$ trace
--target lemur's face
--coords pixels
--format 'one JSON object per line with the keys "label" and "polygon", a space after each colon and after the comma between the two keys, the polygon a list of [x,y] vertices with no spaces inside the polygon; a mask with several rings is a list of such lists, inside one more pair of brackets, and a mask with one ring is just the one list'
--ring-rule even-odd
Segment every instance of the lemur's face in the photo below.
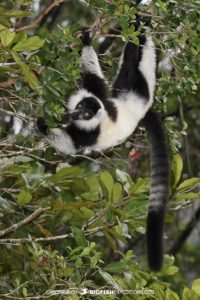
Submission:
{"label": "lemur's face", "polygon": [[98,112],[101,107],[97,100],[93,97],[85,97],[77,104],[74,111],[72,112],[71,117],[73,121],[88,121],[90,120],[97,115]]}

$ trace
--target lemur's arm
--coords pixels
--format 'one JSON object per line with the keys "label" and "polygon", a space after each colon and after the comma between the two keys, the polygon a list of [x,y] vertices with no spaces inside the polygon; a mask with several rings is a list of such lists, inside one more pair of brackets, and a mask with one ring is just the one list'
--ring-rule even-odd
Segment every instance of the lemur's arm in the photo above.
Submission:
{"label": "lemur's arm", "polygon": [[107,99],[107,88],[103,74],[99,63],[97,54],[96,53],[91,44],[91,40],[89,30],[83,27],[82,32],[82,36],[81,38],[83,45],[82,53],[81,58],[81,65],[83,73],[83,86],[87,91],[92,93],[96,96],[103,101]]}

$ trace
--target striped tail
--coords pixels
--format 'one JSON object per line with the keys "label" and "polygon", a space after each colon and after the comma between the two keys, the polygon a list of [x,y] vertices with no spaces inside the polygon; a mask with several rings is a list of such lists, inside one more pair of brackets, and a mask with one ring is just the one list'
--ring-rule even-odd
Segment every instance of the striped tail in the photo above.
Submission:
{"label": "striped tail", "polygon": [[158,271],[162,268],[163,260],[163,245],[164,225],[166,205],[168,197],[169,191],[170,170],[169,155],[168,146],[166,136],[162,127],[162,124],[157,113],[150,110],[147,113],[143,121],[147,133],[147,137],[149,145],[150,156],[151,166],[151,187],[150,192],[148,213],[147,220],[147,228],[146,232],[147,240],[147,250],[149,267],[154,271]]}

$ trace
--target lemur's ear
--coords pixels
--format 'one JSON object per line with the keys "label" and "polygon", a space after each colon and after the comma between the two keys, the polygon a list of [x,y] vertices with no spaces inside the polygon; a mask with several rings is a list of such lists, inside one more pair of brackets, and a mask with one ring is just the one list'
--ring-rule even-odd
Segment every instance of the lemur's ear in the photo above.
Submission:
{"label": "lemur's ear", "polygon": [[81,38],[80,36],[82,42],[84,46],[90,46],[91,42],[90,31],[90,29],[86,27],[83,27],[82,29],[82,33]]}

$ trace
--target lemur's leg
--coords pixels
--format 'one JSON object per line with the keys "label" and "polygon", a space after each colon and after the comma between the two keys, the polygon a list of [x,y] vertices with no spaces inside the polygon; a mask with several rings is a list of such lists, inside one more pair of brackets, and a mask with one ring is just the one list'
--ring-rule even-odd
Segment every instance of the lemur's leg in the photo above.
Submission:
{"label": "lemur's leg", "polygon": [[91,41],[90,34],[88,29],[84,28],[82,31],[82,35],[81,39],[84,46],[83,46],[81,58],[81,65],[83,73],[83,87],[88,91],[92,93],[103,101],[108,98],[107,97],[107,88],[104,77],[98,59],[98,57],[94,49],[91,45]]}
{"label": "lemur's leg", "polygon": [[131,41],[128,41],[124,48],[123,52],[121,56],[119,66],[119,70],[116,78],[113,84],[113,88],[112,93],[113,97],[118,97],[122,93],[126,91],[132,91],[136,93],[144,99],[153,101],[153,95],[155,86],[156,78],[156,57],[155,53],[154,44],[151,37],[146,37],[148,29],[144,29],[141,33],[139,37],[140,44],[138,45],[133,44]]}

